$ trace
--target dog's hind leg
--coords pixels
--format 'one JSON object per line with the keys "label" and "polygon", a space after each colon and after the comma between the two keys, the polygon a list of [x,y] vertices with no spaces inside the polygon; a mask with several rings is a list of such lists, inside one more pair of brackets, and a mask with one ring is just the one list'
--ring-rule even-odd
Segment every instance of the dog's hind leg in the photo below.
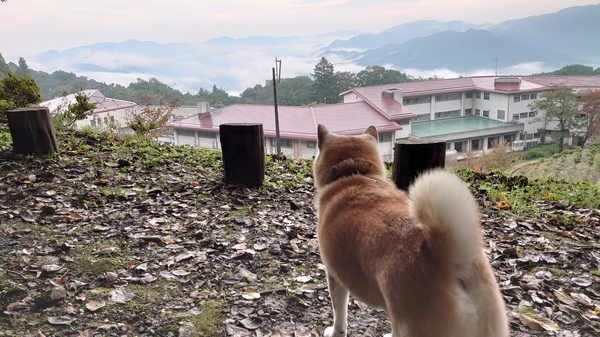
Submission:
{"label": "dog's hind leg", "polygon": [[324,336],[329,337],[337,337],[346,336],[347,322],[347,314],[349,294],[348,290],[327,272],[327,277],[328,285],[334,316],[334,321],[333,326],[325,329]]}

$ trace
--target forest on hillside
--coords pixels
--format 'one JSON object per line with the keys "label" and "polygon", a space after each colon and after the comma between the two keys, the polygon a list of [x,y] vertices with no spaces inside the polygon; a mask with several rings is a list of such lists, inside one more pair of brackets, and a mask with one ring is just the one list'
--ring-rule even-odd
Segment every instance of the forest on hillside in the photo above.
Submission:
{"label": "forest on hillside", "polygon": [[[149,97],[168,97],[169,100],[178,101],[180,105],[195,105],[200,101],[208,101],[212,107],[217,108],[238,103],[273,104],[273,84],[271,79],[265,80],[264,84],[257,84],[244,90],[239,96],[230,94],[215,84],[209,89],[200,88],[196,93],[184,92],[174,89],[156,78],[144,79],[138,78],[136,82],[125,86],[113,83],[109,84],[61,70],[50,73],[30,69],[24,59],[20,57],[18,65],[12,62],[7,64],[0,53],[0,78],[5,77],[8,72],[18,75],[28,75],[35,80],[41,91],[42,99],[46,100],[87,89],[98,89],[107,97],[146,104]],[[439,77],[426,78],[414,77],[393,69],[387,69],[381,66],[369,66],[357,73],[336,71],[333,64],[323,57],[319,60],[310,76],[299,76],[281,79],[277,82],[278,104],[294,106],[338,103],[340,99],[339,93],[354,87],[396,83],[418,80],[436,79]],[[600,75],[600,67],[596,68],[584,65],[574,64],[541,75]]]}

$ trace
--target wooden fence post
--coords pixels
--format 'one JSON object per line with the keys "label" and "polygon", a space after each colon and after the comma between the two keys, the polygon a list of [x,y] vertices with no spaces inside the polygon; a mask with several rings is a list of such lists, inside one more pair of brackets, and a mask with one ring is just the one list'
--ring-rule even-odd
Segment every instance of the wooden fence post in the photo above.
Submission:
{"label": "wooden fence post", "polygon": [[49,154],[53,152],[58,152],[58,146],[49,110],[47,107],[32,107],[6,111],[13,144],[13,152],[24,154]]}
{"label": "wooden fence post", "polygon": [[263,128],[263,124],[223,124],[219,126],[224,168],[225,172],[225,182],[234,185],[239,185],[251,187],[258,187],[263,184],[265,171],[265,157]]}
{"label": "wooden fence post", "polygon": [[409,139],[396,142],[394,150],[394,157],[392,179],[399,189],[407,190],[410,185],[421,172],[438,167],[445,168],[445,162],[446,143],[444,141],[430,140],[417,140]]}

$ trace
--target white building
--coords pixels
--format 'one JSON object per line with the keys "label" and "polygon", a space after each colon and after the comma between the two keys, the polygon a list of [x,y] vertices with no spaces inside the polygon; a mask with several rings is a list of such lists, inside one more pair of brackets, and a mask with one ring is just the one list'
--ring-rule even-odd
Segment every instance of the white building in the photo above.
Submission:
{"label": "white building", "polygon": [[[96,108],[87,114],[85,118],[75,122],[76,128],[91,127],[97,127],[102,128],[111,125],[120,130],[124,130],[131,117],[130,113],[132,109],[137,108],[137,103],[105,97],[99,90],[83,90],[80,93],[88,96],[90,103],[97,103]],[[68,105],[76,103],[76,94],[70,94],[65,96],[42,102],[38,105],[44,106],[49,108],[50,112],[53,116],[68,109]]]}
{"label": "white building", "polygon": [[[538,99],[543,92],[554,89],[554,85],[563,85],[577,91],[588,89],[600,89],[600,76],[532,76],[514,77],[482,76],[400,83],[354,88],[342,93],[343,103],[312,107],[279,106],[283,153],[299,157],[311,157],[315,153],[316,125],[322,123],[335,132],[350,134],[361,133],[368,125],[375,125],[380,133],[381,148],[385,160],[393,159],[393,147],[396,140],[410,138],[444,140],[450,153],[455,152],[456,158],[479,154],[502,142],[509,142],[514,150],[520,150],[537,145],[551,136],[554,125],[549,125],[547,132],[542,130],[543,123],[535,118],[528,105]],[[174,122],[174,143],[215,148],[219,148],[218,125],[225,123],[259,123],[263,125],[268,152],[273,153],[275,129],[274,122],[274,108],[270,105],[237,104],[213,111],[205,108],[197,115]]]}

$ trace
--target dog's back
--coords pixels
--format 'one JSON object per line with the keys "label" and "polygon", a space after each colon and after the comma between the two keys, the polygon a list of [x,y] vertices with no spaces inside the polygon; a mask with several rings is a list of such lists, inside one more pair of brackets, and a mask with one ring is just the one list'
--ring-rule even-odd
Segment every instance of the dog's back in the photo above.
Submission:
{"label": "dog's back", "polygon": [[[437,170],[421,175],[410,189],[408,196],[387,181],[377,147],[376,131],[368,129],[365,133],[373,135],[373,139],[364,136],[350,137],[330,135],[325,128],[319,128],[319,148],[321,152],[314,164],[315,182],[318,192],[317,204],[319,211],[318,234],[322,258],[327,268],[329,285],[335,312],[344,314],[339,307],[345,303],[338,298],[339,286],[347,289],[355,296],[372,306],[385,308],[389,314],[395,336],[416,337],[458,336],[463,337],[508,337],[508,327],[504,304],[490,266],[483,251],[478,209],[468,188],[456,175]],[[334,316],[335,334],[345,334],[345,315]]]}

